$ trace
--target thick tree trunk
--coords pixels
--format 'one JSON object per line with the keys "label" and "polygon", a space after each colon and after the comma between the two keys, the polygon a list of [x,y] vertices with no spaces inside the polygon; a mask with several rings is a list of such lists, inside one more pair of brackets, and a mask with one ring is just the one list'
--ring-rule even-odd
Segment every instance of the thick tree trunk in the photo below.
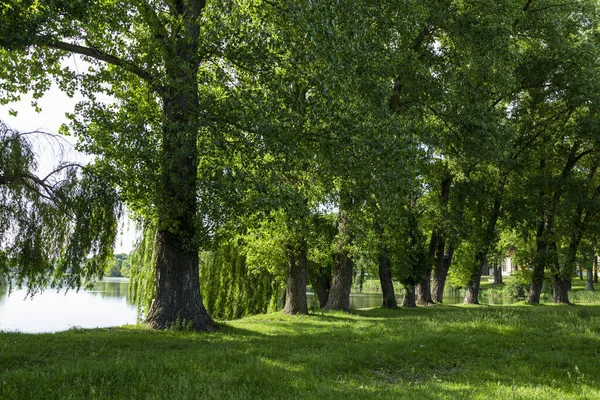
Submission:
{"label": "thick tree trunk", "polygon": [[334,256],[332,279],[331,287],[327,303],[323,309],[326,310],[337,310],[349,312],[350,308],[350,293],[352,284],[354,263],[350,258],[348,252],[345,248],[345,242],[347,238],[347,220],[341,211],[340,213],[338,227],[340,234],[340,238],[337,246],[337,250]]}
{"label": "thick tree trunk", "polygon": [[[445,283],[452,260],[454,251],[454,245],[449,245],[447,250],[444,254],[442,248],[442,254],[438,253],[436,267],[433,272],[432,291],[432,298],[434,302],[439,303],[443,303],[443,295],[445,287]],[[438,250],[440,248],[438,245]]]}
{"label": "thick tree trunk", "polygon": [[434,304],[432,299],[430,286],[432,270],[428,268],[426,273],[426,277],[417,285],[416,290],[417,304],[422,305],[430,305]]}
{"label": "thick tree trunk", "polygon": [[157,259],[156,280],[156,294],[146,318],[147,323],[154,329],[177,328],[190,328],[196,330],[216,330],[216,325],[208,314],[203,305],[199,289],[199,271],[198,252],[187,249],[176,235],[168,231],[159,231],[157,235],[156,254]]}
{"label": "thick tree trunk", "polygon": [[307,254],[308,248],[306,242],[303,241],[296,246],[292,245],[287,246],[286,252],[288,263],[286,286],[285,306],[283,312],[288,315],[304,314],[308,314],[307,295],[306,297],[307,285]]}
{"label": "thick tree trunk", "polygon": [[494,263],[493,270],[494,276],[494,280],[493,284],[495,285],[499,285],[503,284],[502,270],[498,264],[496,263]]}
{"label": "thick tree trunk", "polygon": [[416,304],[415,289],[415,285],[407,285],[409,286],[405,286],[405,295],[402,302],[402,307],[405,308],[413,308],[417,306]]}
{"label": "thick tree trunk", "polygon": [[594,256],[594,272],[593,281],[594,283],[598,283],[598,257],[596,256]]}
{"label": "thick tree trunk", "polygon": [[438,229],[433,229],[430,240],[427,260],[426,273],[424,279],[419,282],[416,289],[417,295],[417,304],[424,305],[434,304],[431,295],[431,282],[432,268],[435,262],[435,256],[438,244],[442,239]]}
{"label": "thick tree trunk", "polygon": [[398,307],[394,291],[390,268],[390,259],[386,251],[382,250],[379,256],[379,274],[383,298],[383,302],[382,307],[385,308],[395,309]]}
{"label": "thick tree trunk", "polygon": [[469,281],[466,286],[466,292],[464,300],[464,304],[476,304],[474,305],[480,304],[478,299],[479,295],[481,278],[485,263],[484,261],[479,260],[480,264],[477,273],[475,273],[470,277]]}
{"label": "thick tree trunk", "polygon": [[160,187],[156,189],[157,221],[158,228],[156,246],[156,293],[146,318],[147,323],[156,330],[179,325],[197,330],[213,330],[217,327],[204,308],[200,293],[198,255],[200,246],[196,232],[198,158],[197,139],[200,126],[200,104],[197,87],[197,77],[199,62],[198,52],[199,18],[204,7],[203,2],[192,2],[183,5],[184,27],[176,37],[169,38],[168,57],[164,60],[165,82],[159,93],[161,97],[164,117],[162,129],[160,172]]}
{"label": "thick tree trunk", "polygon": [[335,254],[331,288],[329,294],[327,304],[322,308],[325,310],[339,310],[348,312],[350,309],[350,293],[352,284],[353,272],[353,263],[346,250],[340,249]]}
{"label": "thick tree trunk", "polygon": [[570,288],[570,278],[566,278],[559,276],[554,279],[553,286],[553,302],[557,304],[573,304],[569,300],[568,296],[568,292]]}

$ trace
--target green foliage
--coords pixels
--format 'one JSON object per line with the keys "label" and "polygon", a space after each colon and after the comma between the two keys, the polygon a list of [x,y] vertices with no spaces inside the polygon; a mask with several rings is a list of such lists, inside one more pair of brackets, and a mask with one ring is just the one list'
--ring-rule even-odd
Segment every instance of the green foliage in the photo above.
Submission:
{"label": "green foliage", "polygon": [[129,298],[136,304],[141,311],[147,310],[150,306],[154,298],[156,290],[155,282],[156,238],[157,231],[156,226],[150,223],[145,223],[142,227],[142,235],[136,244],[130,256],[130,261],[131,265],[130,272]]}
{"label": "green foliage", "polygon": [[105,270],[105,275],[112,277],[129,277],[131,265],[130,264],[129,254],[125,254],[115,254],[106,271]]}
{"label": "green foliage", "polygon": [[[117,193],[98,172],[94,163],[84,167],[73,164],[60,164],[44,177],[36,175],[37,163],[30,137],[38,133],[25,134],[16,132],[0,122],[0,239],[0,275],[8,277],[11,284],[27,286],[31,294],[48,286],[55,288],[77,288],[103,275],[106,266],[112,258],[112,250],[115,242],[117,223],[120,213],[120,200]],[[50,137],[50,142],[60,146],[59,138]]]}
{"label": "green foliage", "polygon": [[256,267],[249,267],[246,262],[246,256],[241,253],[239,245],[230,243],[220,246],[215,252],[203,252],[200,256],[200,271],[201,291],[206,308],[211,316],[218,319],[236,319],[247,315],[265,313],[269,311],[275,311],[281,294],[282,280],[266,268]]}

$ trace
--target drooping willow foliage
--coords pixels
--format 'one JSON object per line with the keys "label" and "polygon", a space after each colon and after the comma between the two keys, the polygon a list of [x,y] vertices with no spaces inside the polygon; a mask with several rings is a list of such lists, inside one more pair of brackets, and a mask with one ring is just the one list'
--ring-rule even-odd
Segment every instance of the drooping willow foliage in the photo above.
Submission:
{"label": "drooping willow foliage", "polygon": [[157,230],[155,225],[146,221],[142,227],[142,236],[135,246],[130,257],[131,263],[129,293],[129,298],[137,305],[139,310],[145,312],[150,306],[154,297],[156,288],[154,276],[156,255],[156,246],[155,248]]}
{"label": "drooping willow foliage", "polygon": [[220,246],[215,252],[203,252],[200,256],[200,271],[201,291],[205,306],[210,314],[216,319],[230,319],[239,318],[246,315],[264,313],[277,310],[278,298],[281,293],[282,283],[270,272],[263,268],[257,269],[248,267],[245,256],[240,251],[239,247],[231,243]]}
{"label": "drooping willow foliage", "polygon": [[[263,313],[274,311],[278,308],[278,300],[282,293],[283,281],[265,268],[248,266],[241,247],[233,243],[223,243],[214,251],[205,251],[200,253],[200,288],[204,304],[212,318],[224,320],[240,318],[246,315]],[[155,258],[156,226],[147,221],[142,228],[143,233],[131,255],[131,262],[129,295],[131,299],[143,313],[149,308],[154,298],[155,290]]]}
{"label": "drooping willow foliage", "polygon": [[0,121],[0,275],[12,286],[26,286],[31,294],[46,288],[78,288],[103,274],[106,265],[112,258],[118,222],[121,210],[117,191],[95,173],[93,165],[84,167],[74,164],[60,164],[44,177],[37,176],[37,162],[29,136],[42,133],[18,133]]}

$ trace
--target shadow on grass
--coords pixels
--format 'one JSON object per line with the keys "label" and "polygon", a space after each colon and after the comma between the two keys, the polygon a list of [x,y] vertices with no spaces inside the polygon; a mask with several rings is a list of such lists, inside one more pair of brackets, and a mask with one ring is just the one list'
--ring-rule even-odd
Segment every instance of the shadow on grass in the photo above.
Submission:
{"label": "shadow on grass", "polygon": [[470,308],[446,306],[413,310],[363,310],[348,314],[334,313],[295,318],[272,314],[225,323],[219,333],[155,332],[139,329],[85,330],[43,335],[0,334],[0,398],[185,398],[423,398],[500,398],[502,393],[523,397],[580,397],[587,390],[592,398],[599,383],[596,373],[600,344],[600,306],[587,306],[580,309],[557,307],[492,307]]}

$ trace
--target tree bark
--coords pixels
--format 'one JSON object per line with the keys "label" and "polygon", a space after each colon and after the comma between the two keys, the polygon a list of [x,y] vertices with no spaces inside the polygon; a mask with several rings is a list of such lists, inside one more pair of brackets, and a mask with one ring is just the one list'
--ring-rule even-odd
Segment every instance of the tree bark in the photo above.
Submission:
{"label": "tree bark", "polygon": [[286,252],[288,263],[286,286],[286,292],[285,305],[283,313],[287,315],[308,314],[307,295],[306,297],[307,285],[307,257],[308,247],[304,239],[296,245],[287,245]]}
{"label": "tree bark", "polygon": [[174,234],[168,231],[159,231],[157,235],[156,255],[157,259],[156,280],[156,294],[146,318],[147,323],[154,329],[177,328],[190,328],[196,330],[203,330],[214,331],[217,326],[208,314],[203,305],[199,289],[199,271],[198,252],[187,250],[179,238]]}
{"label": "tree bark", "polygon": [[160,91],[163,107],[164,121],[162,127],[160,185],[157,198],[158,220],[158,229],[156,245],[156,294],[146,318],[147,323],[153,328],[162,329],[181,324],[197,330],[215,330],[216,326],[204,307],[200,296],[198,253],[200,246],[196,232],[197,211],[197,182],[198,158],[197,139],[199,128],[200,104],[197,87],[199,25],[197,21],[204,6],[203,2],[191,2],[185,6],[184,28],[178,37],[170,38],[165,65],[166,85]]}
{"label": "tree bark", "polygon": [[[436,266],[433,272],[432,291],[432,297],[434,302],[439,303],[443,303],[443,295],[448,272],[452,261],[454,250],[454,246],[450,244],[445,252],[443,248],[438,254]],[[441,248],[438,245],[438,250]]]}
{"label": "tree bark", "polygon": [[598,283],[598,257],[596,256],[594,256],[594,274],[593,281],[594,283]]}
{"label": "tree bark", "polygon": [[393,285],[390,268],[390,258],[385,249],[382,249],[379,256],[378,260],[379,268],[379,274],[382,292],[383,300],[382,308],[386,308],[394,309],[398,308]]}
{"label": "tree bark", "polygon": [[352,283],[354,262],[350,259],[348,251],[344,248],[347,237],[347,222],[346,218],[342,212],[340,212],[338,226],[340,234],[336,252],[334,256],[332,279],[331,287],[328,298],[327,303],[323,309],[326,310],[338,310],[348,312],[350,311],[350,294]]}
{"label": "tree bark", "polygon": [[405,294],[404,298],[402,302],[402,307],[405,308],[413,308],[417,306],[416,304],[415,289],[415,285],[407,285],[409,286],[405,286]]}
{"label": "tree bark", "polygon": [[438,244],[442,239],[438,230],[434,229],[432,232],[429,245],[428,255],[426,260],[427,264],[426,274],[423,280],[419,282],[416,289],[417,299],[417,304],[424,305],[434,304],[431,295],[431,283],[432,267],[435,262],[435,255]]}
{"label": "tree bark", "polygon": [[466,292],[464,300],[465,305],[469,304],[476,305],[480,304],[478,298],[480,289],[480,285],[482,273],[485,265],[485,261],[480,261],[481,255],[475,259],[479,259],[479,265],[478,272],[472,275],[471,276],[466,286]]}
{"label": "tree bark", "polygon": [[326,271],[323,271],[312,278],[312,284],[316,295],[318,299],[320,308],[323,308],[327,302],[329,294],[331,280],[330,279],[330,268],[327,268]]}
{"label": "tree bark", "polygon": [[594,275],[593,271],[596,269],[597,265],[597,259],[598,258],[594,257],[593,263],[591,268],[588,268],[587,271],[586,291],[595,291],[594,284]]}
{"label": "tree bark", "polygon": [[573,304],[569,300],[568,296],[568,292],[570,288],[570,278],[566,278],[559,276],[553,283],[553,291],[554,289],[553,298],[553,302],[556,304]]}
{"label": "tree bark", "polygon": [[[539,304],[543,284],[544,274],[544,270],[548,261],[548,256],[549,242],[552,238],[554,216],[561,198],[564,190],[562,182],[568,177],[579,159],[585,152],[578,154],[581,143],[577,140],[571,147],[566,163],[561,173],[558,187],[553,192],[549,207],[541,209],[541,220],[537,230],[536,241],[536,258],[534,265],[529,295],[526,301],[529,303]],[[543,157],[540,161],[540,172],[545,171],[546,161]],[[539,197],[543,198],[545,194],[542,190]],[[554,264],[558,267],[558,261]],[[561,289],[557,287],[559,293]],[[580,216],[582,212],[578,211]]]}
{"label": "tree bark", "polygon": [[428,268],[426,273],[426,277],[416,286],[416,291],[417,303],[420,305],[429,305],[434,304],[431,295],[431,291],[430,287],[431,277],[432,272],[430,268]]}
{"label": "tree bark", "polygon": [[494,276],[494,280],[493,284],[495,285],[499,285],[503,284],[502,270],[498,264],[496,263],[494,263],[493,270]]}
{"label": "tree bark", "polygon": [[335,255],[331,287],[326,305],[322,308],[325,310],[339,310],[348,312],[350,309],[350,293],[352,284],[353,270],[354,262],[350,259],[347,251],[339,248]]}

